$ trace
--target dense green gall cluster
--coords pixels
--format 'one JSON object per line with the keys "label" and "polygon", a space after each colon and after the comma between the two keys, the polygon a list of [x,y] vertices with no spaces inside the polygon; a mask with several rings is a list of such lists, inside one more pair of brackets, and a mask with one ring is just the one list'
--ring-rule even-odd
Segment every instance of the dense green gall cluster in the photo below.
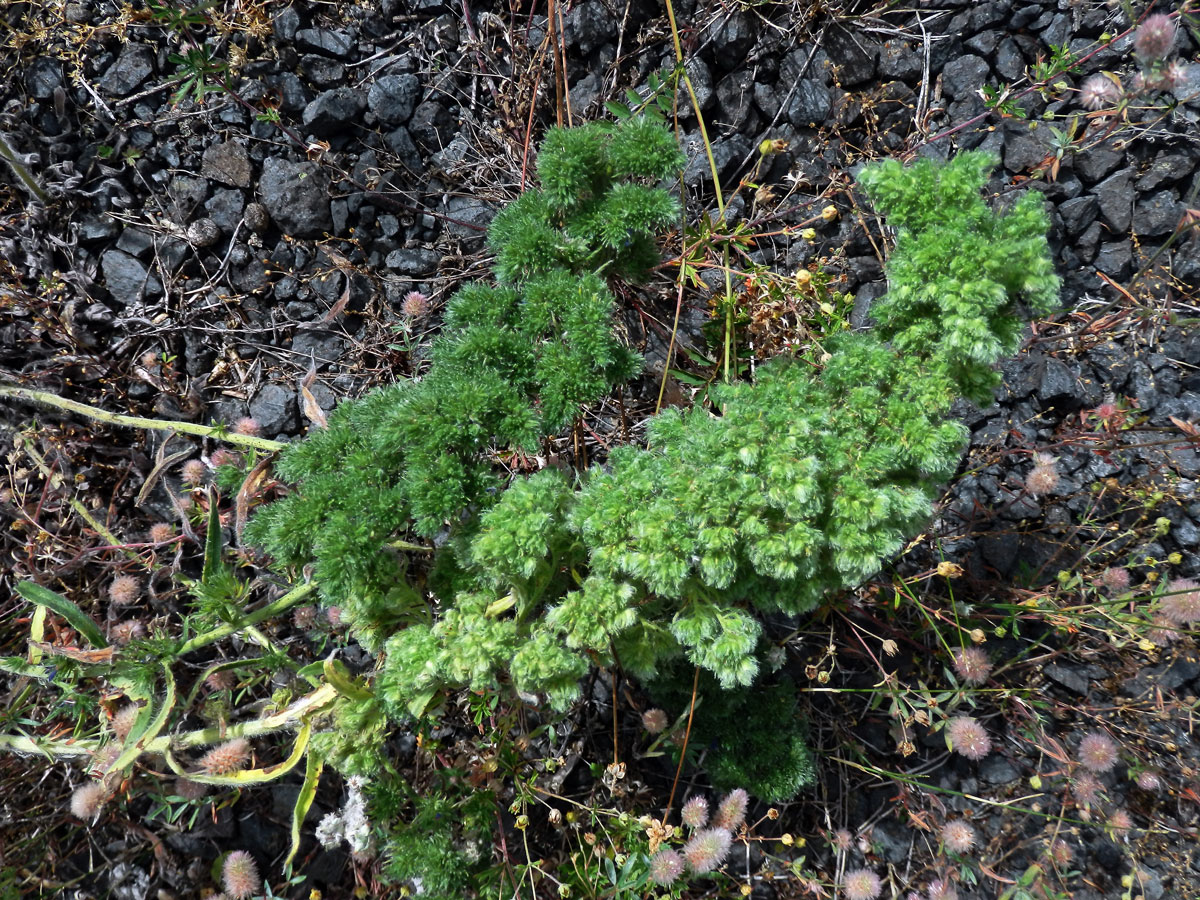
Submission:
{"label": "dense green gall cluster", "polygon": [[[500,487],[486,456],[490,446],[532,446],[637,368],[610,330],[612,299],[597,271],[629,274],[653,261],[652,231],[670,221],[677,207],[647,182],[663,177],[680,160],[665,128],[647,119],[619,124],[551,132],[538,160],[541,187],[499,213],[489,235],[500,285],[466,287],[452,302],[430,373],[420,382],[389,388],[340,409],[327,429],[285,455],[280,472],[299,482],[298,493],[260,514],[254,533],[278,559],[297,566],[312,562],[326,597],[348,609],[359,641],[384,651],[375,689],[392,716],[421,712],[444,689],[492,687],[505,678],[521,691],[547,693],[557,706],[573,700],[589,664],[614,664],[647,679],[665,662],[684,655],[727,688],[755,679],[762,612],[804,613],[830,593],[870,578],[930,516],[936,489],[957,466],[967,434],[947,413],[957,396],[985,401],[996,380],[993,363],[1018,345],[1022,301],[1034,312],[1046,312],[1058,297],[1038,194],[1026,194],[1003,216],[992,211],[980,195],[995,159],[967,153],[945,165],[886,163],[866,168],[859,181],[898,234],[888,266],[889,294],[875,306],[875,329],[834,336],[820,361],[777,359],[759,367],[755,382],[715,388],[712,407],[664,413],[651,422],[648,447],[619,447],[604,466],[575,477],[551,468]],[[406,533],[431,534],[449,526],[432,561],[387,548]]]}

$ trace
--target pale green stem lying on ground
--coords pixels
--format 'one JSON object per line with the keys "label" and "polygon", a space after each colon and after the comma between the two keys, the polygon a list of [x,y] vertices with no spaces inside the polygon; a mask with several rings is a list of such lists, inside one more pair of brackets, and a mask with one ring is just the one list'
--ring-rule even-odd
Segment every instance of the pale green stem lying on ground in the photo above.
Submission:
{"label": "pale green stem lying on ground", "polygon": [[[224,729],[213,727],[196,730],[175,736],[161,736],[147,743],[141,752],[160,755],[169,749],[182,749],[213,744],[237,738],[255,738],[289,729],[311,714],[318,711],[333,701],[338,693],[331,684],[324,684],[279,712],[261,719],[229,725]],[[95,739],[63,740],[41,740],[22,735],[0,734],[0,752],[43,755],[52,758],[87,756],[94,754],[101,742]]]}
{"label": "pale green stem lying on ground", "polygon": [[164,431],[173,431],[203,437],[212,437],[233,445],[273,452],[284,448],[283,443],[259,437],[230,432],[221,426],[209,426],[179,421],[154,419],[112,413],[58,396],[52,393],[0,382],[0,398],[10,397],[79,414],[94,420],[122,426]]}

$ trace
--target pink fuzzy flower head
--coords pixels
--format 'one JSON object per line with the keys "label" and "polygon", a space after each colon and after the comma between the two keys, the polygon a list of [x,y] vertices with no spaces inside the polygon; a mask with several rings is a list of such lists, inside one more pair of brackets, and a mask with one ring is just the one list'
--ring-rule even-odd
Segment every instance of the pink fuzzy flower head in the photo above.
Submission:
{"label": "pink fuzzy flower head", "polygon": [[404,297],[401,304],[401,310],[402,314],[411,319],[417,319],[423,317],[429,310],[429,300],[424,294],[418,291],[410,291]]}
{"label": "pink fuzzy flower head", "polygon": [[706,799],[699,795],[693,795],[683,806],[681,812],[681,819],[686,826],[693,829],[702,828],[708,821],[708,804]]}
{"label": "pink fuzzy flower head", "polygon": [[842,887],[843,893],[847,900],[877,900],[882,890],[882,882],[876,873],[867,869],[857,869],[849,872],[843,877]]}
{"label": "pink fuzzy flower head", "polygon": [[696,833],[683,847],[683,855],[690,870],[695,874],[701,874],[711,871],[720,865],[728,853],[732,842],[732,837],[729,831],[719,828],[707,828]]}
{"label": "pink fuzzy flower head", "polygon": [[250,749],[249,742],[243,738],[238,738],[212,748],[199,760],[199,766],[206,775],[228,775],[243,769],[249,763]]}
{"label": "pink fuzzy flower head", "polygon": [[1094,111],[1105,109],[1110,109],[1118,104],[1122,97],[1123,92],[1120,83],[1115,76],[1105,73],[1100,73],[1091,76],[1084,81],[1079,88],[1079,97],[1081,105],[1086,109]]}
{"label": "pink fuzzy flower head", "polygon": [[1082,807],[1088,807],[1097,803],[1104,792],[1104,788],[1100,781],[1093,775],[1089,773],[1082,773],[1072,780],[1070,789],[1078,805]]}
{"label": "pink fuzzy flower head", "polygon": [[956,648],[953,652],[953,668],[958,677],[968,684],[977,685],[985,683],[992,672],[992,666],[985,650],[975,646]]}
{"label": "pink fuzzy flower head", "polygon": [[123,743],[128,736],[139,715],[140,707],[135,703],[129,703],[124,706],[113,715],[110,726],[116,739]]}
{"label": "pink fuzzy flower head", "polygon": [[191,459],[183,464],[181,471],[181,478],[184,483],[193,487],[201,485],[204,481],[207,475],[207,468],[203,461],[199,459]]}
{"label": "pink fuzzy flower head", "polygon": [[683,856],[674,849],[663,849],[656,853],[649,861],[649,877],[656,884],[660,886],[670,886],[682,875],[685,865]]}
{"label": "pink fuzzy flower head", "polygon": [[946,822],[941,829],[941,835],[943,843],[948,851],[960,854],[967,853],[976,843],[976,833],[973,827],[965,821],[959,819]]}
{"label": "pink fuzzy flower head", "polygon": [[95,782],[88,782],[76,789],[72,795],[70,803],[71,813],[77,818],[86,822],[91,822],[97,817],[107,797],[107,791],[101,783]]}
{"label": "pink fuzzy flower head", "polygon": [[1176,24],[1168,15],[1159,13],[1146,17],[1136,30],[1133,41],[1135,54],[1143,65],[1151,65],[1165,60],[1173,50],[1176,38],[1177,28]]}
{"label": "pink fuzzy flower head", "polygon": [[1047,855],[1056,866],[1063,867],[1069,865],[1074,857],[1074,850],[1065,840],[1057,839],[1052,842],[1047,851]]}
{"label": "pink fuzzy flower head", "polygon": [[120,606],[133,604],[140,598],[142,591],[141,582],[135,576],[121,575],[114,579],[109,588],[109,597],[113,604]]}
{"label": "pink fuzzy flower head", "polygon": [[663,732],[666,728],[669,722],[666,712],[662,709],[654,708],[644,712],[642,716],[642,724],[644,729],[651,735],[657,735]]}
{"label": "pink fuzzy flower head", "polygon": [[246,851],[240,850],[229,853],[224,862],[222,873],[223,886],[226,894],[235,900],[244,900],[257,892],[261,884],[256,864],[251,854]]}
{"label": "pink fuzzy flower head", "polygon": [[986,757],[991,750],[991,741],[984,727],[973,717],[959,716],[951,719],[946,726],[946,732],[953,750],[971,760],[978,761]]}
{"label": "pink fuzzy flower head", "polygon": [[1026,490],[1031,496],[1038,497],[1051,493],[1058,485],[1060,480],[1056,462],[1053,458],[1045,454],[1038,453],[1034,455],[1034,466],[1026,476],[1025,485]]}
{"label": "pink fuzzy flower head", "polygon": [[1081,765],[1092,772],[1100,773],[1108,771],[1114,767],[1119,760],[1118,748],[1115,742],[1106,734],[1099,732],[1093,732],[1083,736],[1078,749],[1078,759]]}
{"label": "pink fuzzy flower head", "polygon": [[259,436],[263,432],[260,423],[255,419],[251,417],[241,417],[234,425],[233,429],[235,433],[245,436]]}
{"label": "pink fuzzy flower head", "polygon": [[1160,790],[1162,786],[1162,781],[1159,775],[1155,772],[1148,770],[1144,770],[1137,775],[1136,782],[1137,786],[1141,789],[1148,792],[1156,792]]}
{"label": "pink fuzzy flower head", "polygon": [[929,900],[958,900],[957,888],[953,882],[947,879],[936,879],[929,884],[927,892]]}
{"label": "pink fuzzy flower head", "polygon": [[146,631],[144,623],[136,619],[113,622],[108,628],[108,637],[113,644],[120,646],[127,645],[133,640],[145,637]]}
{"label": "pink fuzzy flower head", "polygon": [[1200,620],[1200,584],[1190,579],[1175,579],[1168,583],[1159,607],[1160,613],[1169,623],[1180,626],[1188,626]]}
{"label": "pink fuzzy flower head", "polygon": [[149,530],[149,538],[150,542],[158,544],[167,542],[171,540],[175,537],[175,530],[173,525],[167,522],[158,522],[151,526]]}
{"label": "pink fuzzy flower head", "polygon": [[713,818],[712,823],[714,827],[726,829],[732,831],[736,829],[744,820],[748,804],[748,796],[746,791],[739,788],[731,792],[722,799]]}
{"label": "pink fuzzy flower head", "polygon": [[1128,592],[1131,586],[1131,576],[1128,569],[1121,567],[1108,567],[1102,574],[1100,580],[1101,584],[1111,595],[1118,596]]}

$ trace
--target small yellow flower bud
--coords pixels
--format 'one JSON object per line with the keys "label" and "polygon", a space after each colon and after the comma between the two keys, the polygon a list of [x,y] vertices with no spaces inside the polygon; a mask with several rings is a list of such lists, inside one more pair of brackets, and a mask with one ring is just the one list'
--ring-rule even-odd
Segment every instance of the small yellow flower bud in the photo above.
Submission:
{"label": "small yellow flower bud", "polygon": [[774,820],[778,819],[779,815],[779,811],[774,807],[768,809],[766,815],[769,820]]}
{"label": "small yellow flower bud", "polygon": [[937,576],[945,578],[958,577],[962,576],[964,570],[961,566],[955,563],[947,561],[943,561],[938,564],[937,571]]}
{"label": "small yellow flower bud", "polygon": [[816,231],[812,228],[807,228],[800,231],[800,235],[804,240],[811,241],[816,239]]}
{"label": "small yellow flower bud", "polygon": [[1167,558],[1168,563],[1172,565],[1178,565],[1182,563],[1182,555],[1178,552],[1174,552],[1169,554]]}
{"label": "small yellow flower bud", "polygon": [[968,633],[972,642],[978,644],[983,643],[986,639],[986,633],[981,629],[977,628]]}
{"label": "small yellow flower bud", "polygon": [[524,830],[528,827],[529,819],[527,815],[523,814],[518,816],[515,823],[515,827],[519,830]]}
{"label": "small yellow flower bud", "polygon": [[838,209],[831,205],[824,208],[821,213],[822,219],[828,222],[837,219],[839,215]]}
{"label": "small yellow flower bud", "polygon": [[780,841],[786,846],[792,846],[794,842],[793,836],[789,833],[785,833],[785,834],[781,836]]}
{"label": "small yellow flower bud", "polygon": [[806,269],[801,269],[796,272],[795,278],[797,285],[802,288],[811,282],[811,272]]}
{"label": "small yellow flower bud", "polygon": [[1030,786],[1035,790],[1040,790],[1042,786],[1042,781],[1039,775],[1035,774],[1029,778]]}

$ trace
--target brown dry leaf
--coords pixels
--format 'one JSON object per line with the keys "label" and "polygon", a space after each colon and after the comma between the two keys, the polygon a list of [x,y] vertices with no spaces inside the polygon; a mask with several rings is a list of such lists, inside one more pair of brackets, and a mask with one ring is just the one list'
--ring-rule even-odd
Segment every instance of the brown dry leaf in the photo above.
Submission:
{"label": "brown dry leaf", "polygon": [[315,359],[313,359],[307,372],[298,384],[303,400],[303,410],[306,417],[316,426],[323,429],[328,427],[327,419],[323,410],[309,389],[315,380],[316,371],[315,364]]}

